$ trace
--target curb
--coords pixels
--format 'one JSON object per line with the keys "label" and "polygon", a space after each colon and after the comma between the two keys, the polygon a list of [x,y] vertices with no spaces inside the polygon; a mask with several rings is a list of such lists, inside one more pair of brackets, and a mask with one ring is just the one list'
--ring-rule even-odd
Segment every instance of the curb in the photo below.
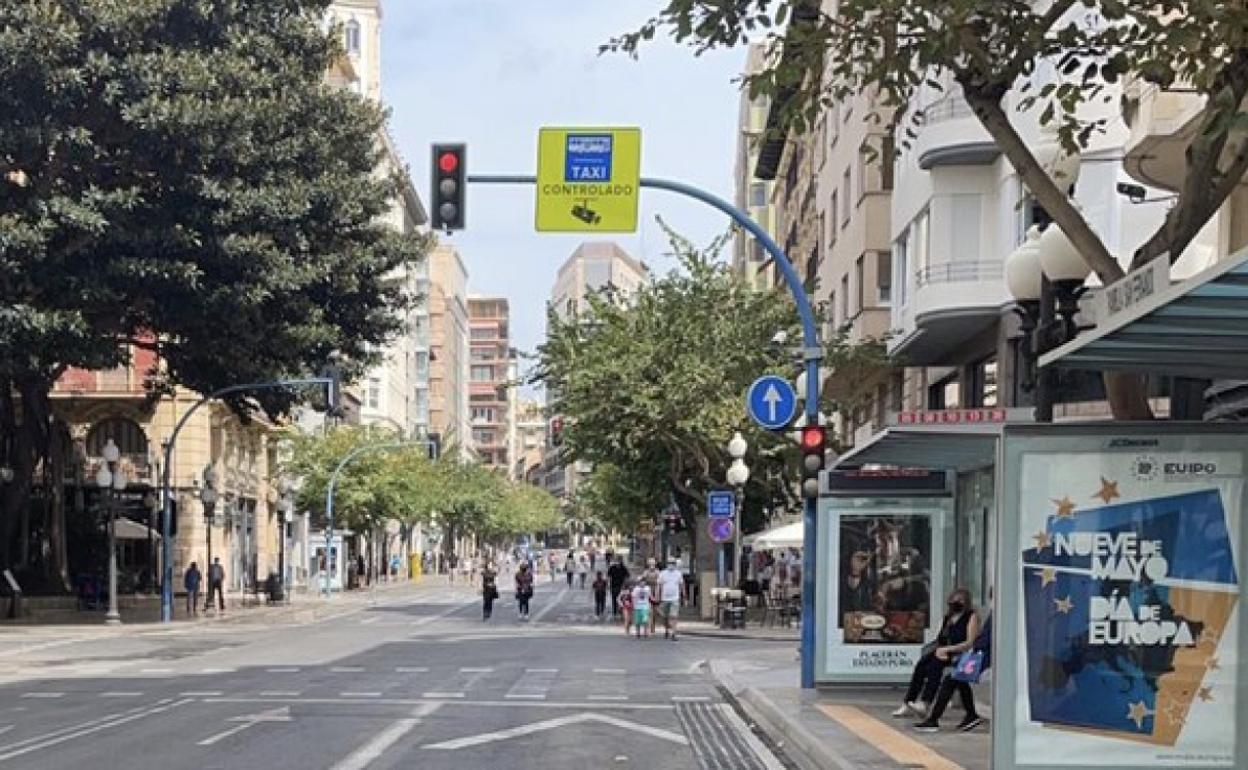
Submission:
{"label": "curb", "polygon": [[685,636],[701,638],[741,640],[748,640],[773,643],[774,642],[790,642],[796,644],[800,642],[800,637],[780,636],[770,636],[743,634],[715,631],[691,630],[682,625],[679,632],[681,636]]}
{"label": "curb", "polygon": [[842,770],[855,770],[801,724],[791,719],[767,696],[755,688],[742,685],[722,663],[712,660],[708,667],[714,679],[718,681],[729,698],[765,731],[776,739],[776,743],[793,761],[806,770],[826,770],[833,767]]}

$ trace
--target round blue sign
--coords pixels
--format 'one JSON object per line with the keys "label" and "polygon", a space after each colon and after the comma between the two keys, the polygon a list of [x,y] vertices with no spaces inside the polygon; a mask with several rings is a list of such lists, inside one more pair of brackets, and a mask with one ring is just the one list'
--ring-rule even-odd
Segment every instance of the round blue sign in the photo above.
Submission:
{"label": "round blue sign", "polygon": [[797,397],[793,386],[784,378],[774,375],[762,376],[752,384],[747,394],[747,405],[750,416],[761,426],[768,430],[779,430],[788,426],[797,414]]}

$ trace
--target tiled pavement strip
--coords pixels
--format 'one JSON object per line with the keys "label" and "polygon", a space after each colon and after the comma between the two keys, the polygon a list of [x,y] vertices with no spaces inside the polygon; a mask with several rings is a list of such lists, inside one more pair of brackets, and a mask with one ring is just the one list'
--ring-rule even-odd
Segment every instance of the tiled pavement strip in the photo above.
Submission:
{"label": "tiled pavement strip", "polygon": [[990,741],[987,724],[972,733],[961,733],[954,729],[962,713],[955,707],[945,714],[939,734],[921,734],[910,729],[916,718],[892,719],[889,713],[901,702],[901,688],[857,687],[803,692],[798,686],[798,667],[794,648],[784,645],[773,645],[709,661],[711,672],[751,718],[756,721],[804,767],[845,770],[880,770],[900,768],[926,768],[930,770],[987,770],[990,766]]}

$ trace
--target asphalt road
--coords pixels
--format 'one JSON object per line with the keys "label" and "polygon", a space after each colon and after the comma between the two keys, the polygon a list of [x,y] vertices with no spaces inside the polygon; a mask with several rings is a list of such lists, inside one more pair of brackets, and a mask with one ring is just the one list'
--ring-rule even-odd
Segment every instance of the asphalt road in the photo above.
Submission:
{"label": "asphalt road", "polygon": [[0,649],[0,767],[36,767],[42,770],[220,768],[537,768],[553,770],[601,767],[677,770],[759,770],[783,767],[724,702],[700,664],[722,641],[638,641],[593,618],[588,593],[558,584],[539,584],[530,622],[520,621],[506,591],[489,623],[481,620],[479,601],[464,587],[429,587],[389,593],[384,600],[303,625],[216,624],[57,639]]}

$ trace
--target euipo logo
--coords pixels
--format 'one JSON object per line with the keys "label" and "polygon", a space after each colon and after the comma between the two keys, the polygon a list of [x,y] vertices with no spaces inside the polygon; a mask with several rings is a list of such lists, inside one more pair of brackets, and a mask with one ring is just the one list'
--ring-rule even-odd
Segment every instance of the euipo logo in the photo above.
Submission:
{"label": "euipo logo", "polygon": [[1133,472],[1136,478],[1141,481],[1152,481],[1158,476],[1160,467],[1155,458],[1146,455],[1142,455],[1135,458],[1133,465]]}

